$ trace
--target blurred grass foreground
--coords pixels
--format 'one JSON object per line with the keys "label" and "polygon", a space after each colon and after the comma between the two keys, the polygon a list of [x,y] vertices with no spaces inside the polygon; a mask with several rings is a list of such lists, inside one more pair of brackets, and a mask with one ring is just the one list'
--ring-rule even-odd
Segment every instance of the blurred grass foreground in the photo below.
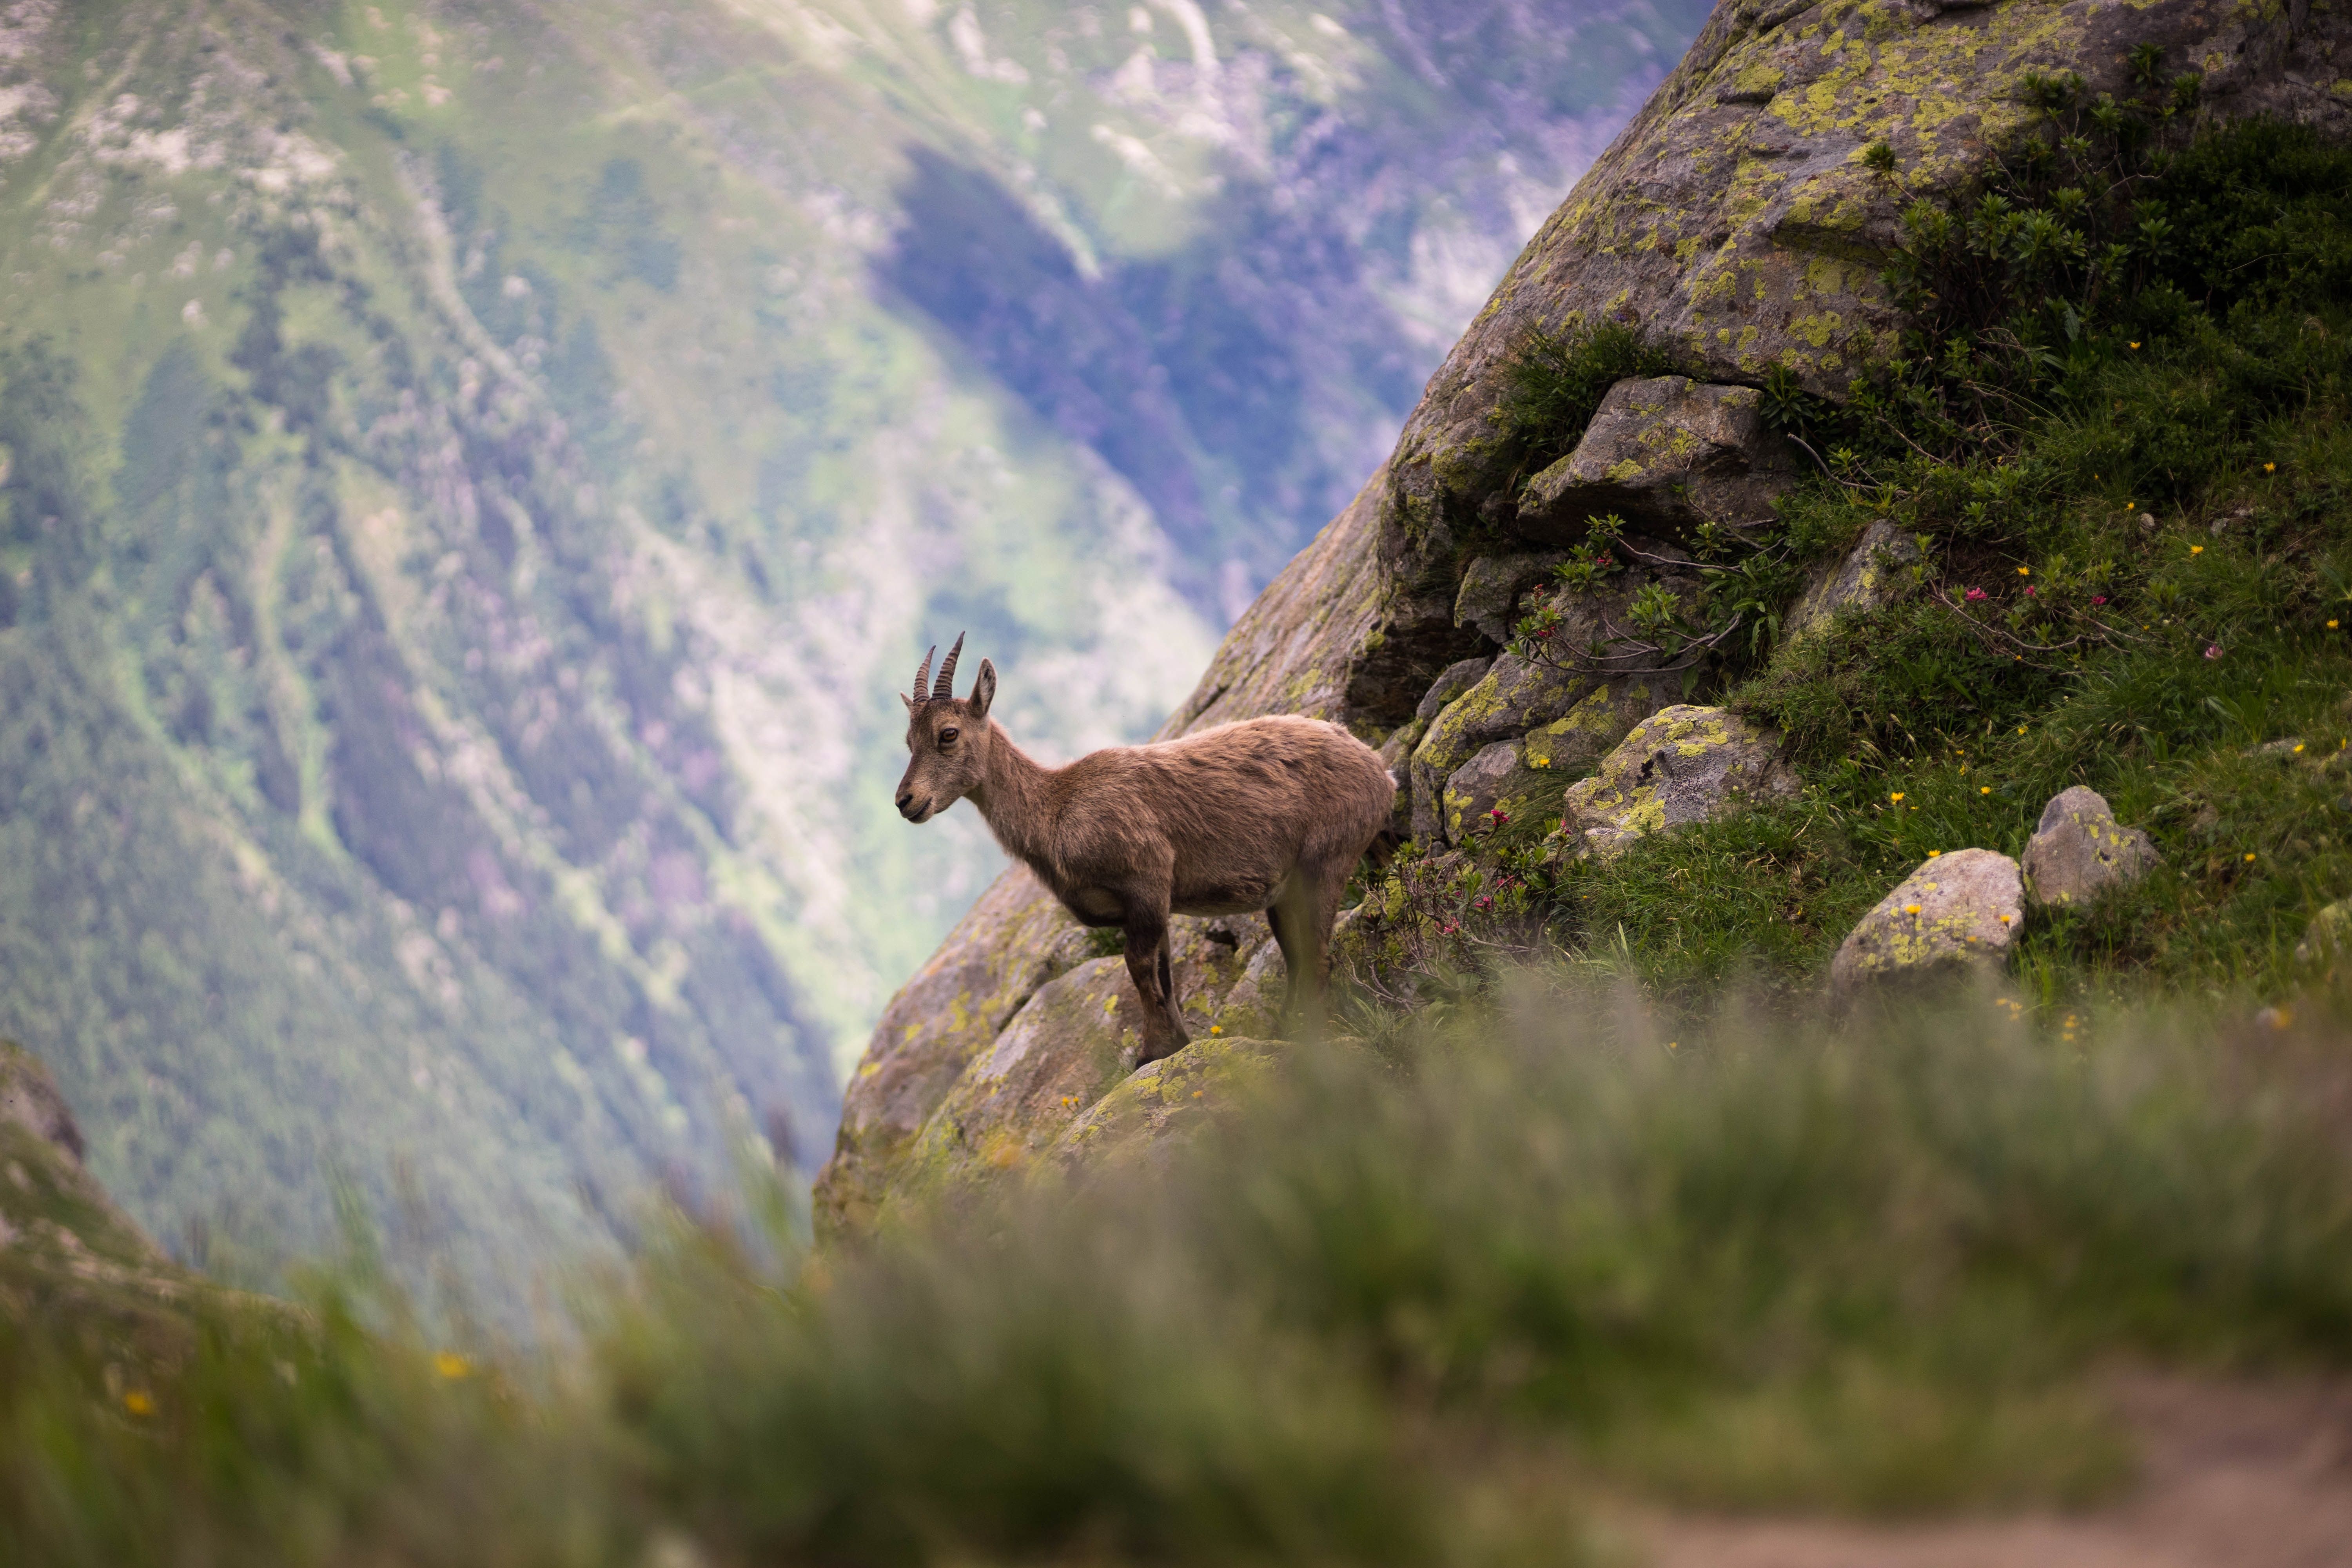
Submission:
{"label": "blurred grass foreground", "polygon": [[1023,1188],[921,1215],[859,1247],[810,1256],[790,1193],[757,1173],[726,1212],[669,1213],[631,1268],[577,1286],[572,1332],[524,1352],[423,1327],[356,1249],[295,1314],[199,1293],[138,1333],[99,1332],[20,1272],[0,1275],[0,1562],[29,1563],[1475,1563],[1579,1561],[1593,1550],[1593,1521],[1627,1504],[1884,1512],[2094,1502],[2130,1482],[2136,1452],[2101,1393],[2119,1369],[2325,1375],[2352,1356],[2352,1008],[2321,995],[2287,1013],[2214,1001],[2095,1016],[1975,992],[1907,996],[1838,1017],[1720,1003],[1704,1014],[1664,1012],[1587,966],[1521,969],[1460,1004],[1356,1021],[1360,1034],[1270,1054],[1217,1088],[1188,1136],[1106,1149]]}

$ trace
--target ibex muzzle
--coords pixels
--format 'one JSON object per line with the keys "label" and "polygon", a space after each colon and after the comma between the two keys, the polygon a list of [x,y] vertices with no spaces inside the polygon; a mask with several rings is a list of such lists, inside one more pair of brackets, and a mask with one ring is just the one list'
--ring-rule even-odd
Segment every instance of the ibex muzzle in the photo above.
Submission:
{"label": "ibex muzzle", "polygon": [[953,674],[964,638],[960,635],[933,682],[927,653],[907,703],[910,761],[895,796],[902,816],[919,824],[969,795],[1006,852],[1024,863],[1082,924],[1124,930],[1129,972],[1142,1005],[1143,1062],[1170,1055],[1188,1040],[1175,995],[1167,934],[1170,914],[1218,915],[1265,910],[1289,969],[1285,1020],[1292,1026],[1320,1013],[1329,934],[1346,879],[1390,820],[1397,785],[1373,750],[1337,725],[1286,714],[1241,721],[1169,742],[1097,751],[1061,769],[1043,767],[1024,754],[988,716],[997,686],[993,666],[984,659],[969,698],[953,696]]}

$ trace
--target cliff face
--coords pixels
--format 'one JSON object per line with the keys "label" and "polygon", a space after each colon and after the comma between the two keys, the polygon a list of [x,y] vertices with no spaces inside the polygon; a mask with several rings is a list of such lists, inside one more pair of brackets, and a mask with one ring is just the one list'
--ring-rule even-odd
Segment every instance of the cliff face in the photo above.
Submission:
{"label": "cliff face", "polygon": [[[1495,656],[1517,596],[1563,535],[1557,516],[1523,516],[1511,482],[1519,461],[1496,427],[1508,361],[1536,332],[1612,321],[1636,326],[1706,380],[1687,394],[1732,398],[1722,384],[1757,384],[1776,365],[1830,396],[1893,342],[1899,325],[1878,278],[1905,204],[1958,187],[2030,122],[2022,79],[2078,71],[2092,94],[2126,90],[2134,50],[2157,49],[2161,77],[2198,76],[2197,113],[2343,123],[2352,89],[2336,68],[2352,26],[2320,7],[2233,5],[2213,0],[1971,5],[1742,1],[1719,6],[1681,64],[1529,243],[1426,389],[1387,465],[1241,618],[1164,735],[1276,710],[1336,719],[1387,748],[1422,819],[1445,832],[1446,771],[1507,744],[1525,760],[1537,732],[1601,728],[1584,740],[1602,749],[1675,694],[1656,679],[1552,687],[1504,653],[1490,668],[1462,662]],[[1133,1048],[1115,994],[1091,1013],[1060,1008],[1052,1028],[1022,1026],[1087,958],[1079,932],[1021,869],[1003,878],[887,1011],[847,1092],[838,1151],[819,1182],[819,1214],[837,1230],[864,1225],[901,1194],[1024,1166],[1083,1121],[1118,1075],[1079,1074],[1056,1095],[1007,1098],[996,1089],[1012,1041],[1033,1077],[1040,1053],[1098,1061]],[[1182,990],[1189,1013],[1232,1038],[1256,1025],[1248,982],[1272,957],[1255,933],[1180,921],[1180,952],[1226,941],[1233,964],[1195,963]],[[1898,180],[1868,171],[1864,150],[1883,140],[1895,151]],[[1464,717],[1493,718],[1499,700],[1507,721],[1492,738]]]}

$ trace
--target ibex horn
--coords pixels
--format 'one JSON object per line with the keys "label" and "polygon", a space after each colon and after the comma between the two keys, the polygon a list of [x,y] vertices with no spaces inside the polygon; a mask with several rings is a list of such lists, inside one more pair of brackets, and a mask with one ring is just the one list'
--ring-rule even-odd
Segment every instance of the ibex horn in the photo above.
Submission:
{"label": "ibex horn", "polygon": [[917,677],[911,689],[914,702],[919,704],[925,700],[924,692],[929,678],[932,660],[938,651],[934,644],[924,657],[919,666]]}
{"label": "ibex horn", "polygon": [[935,700],[948,700],[952,698],[954,672],[965,635],[960,633],[940,668],[930,696]]}

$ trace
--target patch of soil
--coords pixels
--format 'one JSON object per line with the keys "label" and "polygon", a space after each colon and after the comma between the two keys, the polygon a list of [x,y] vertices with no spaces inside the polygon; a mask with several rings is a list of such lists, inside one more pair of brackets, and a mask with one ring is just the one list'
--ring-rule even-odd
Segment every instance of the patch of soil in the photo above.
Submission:
{"label": "patch of soil", "polygon": [[1812,1519],[1702,1519],[1680,1514],[1633,1521],[1629,1532],[1653,1568],[2352,1568],[2352,1385],[2336,1383],[2226,1384],[2137,1373],[2113,1385],[2116,1406],[2141,1445],[2142,1478],[2126,1498],[2081,1513],[1966,1519],[1894,1525]]}

